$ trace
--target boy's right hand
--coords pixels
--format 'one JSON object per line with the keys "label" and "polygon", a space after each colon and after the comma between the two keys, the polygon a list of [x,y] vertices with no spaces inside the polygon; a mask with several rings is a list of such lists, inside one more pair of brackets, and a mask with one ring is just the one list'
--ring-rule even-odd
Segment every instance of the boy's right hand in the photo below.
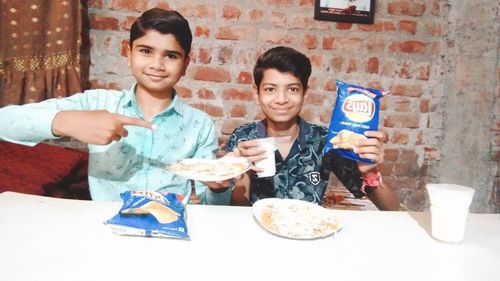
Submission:
{"label": "boy's right hand", "polygon": [[[247,158],[250,162],[254,163],[258,161],[266,158],[266,152],[264,148],[262,148],[257,140],[249,140],[245,141],[242,141],[238,143],[237,147],[233,148],[232,155],[236,157],[243,157]],[[257,172],[261,172],[263,170],[254,166],[251,169]]]}
{"label": "boy's right hand", "polygon": [[81,111],[83,110],[68,110],[57,113],[52,123],[52,134],[60,136],[68,136],[89,144],[105,145],[114,141],[118,141],[123,137],[127,136],[128,132],[124,127],[125,125],[138,126],[150,129],[155,129],[151,123],[141,119],[126,116],[109,112],[105,110]]}

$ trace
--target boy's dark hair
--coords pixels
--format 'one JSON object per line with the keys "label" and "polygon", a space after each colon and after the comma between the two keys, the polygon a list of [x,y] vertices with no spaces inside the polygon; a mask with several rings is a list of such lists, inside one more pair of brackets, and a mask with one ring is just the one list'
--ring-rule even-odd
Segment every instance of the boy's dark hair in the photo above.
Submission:
{"label": "boy's dark hair", "polygon": [[171,34],[175,37],[179,44],[185,52],[185,56],[189,55],[192,41],[192,34],[187,20],[179,13],[175,11],[157,8],[153,8],[146,11],[131,25],[129,45],[132,47],[135,40],[145,35],[148,30],[155,30],[163,34]]}
{"label": "boy's dark hair", "polygon": [[283,73],[290,73],[301,80],[304,91],[308,86],[308,82],[311,72],[311,63],[307,56],[289,47],[280,46],[268,50],[259,57],[253,71],[254,81],[255,85],[259,88],[263,77],[263,72],[268,69],[275,69]]}

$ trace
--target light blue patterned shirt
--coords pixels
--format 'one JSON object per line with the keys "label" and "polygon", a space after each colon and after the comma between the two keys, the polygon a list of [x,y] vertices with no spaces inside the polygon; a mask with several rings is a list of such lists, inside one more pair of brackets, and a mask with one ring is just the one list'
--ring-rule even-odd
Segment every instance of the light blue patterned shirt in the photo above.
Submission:
{"label": "light blue patterned shirt", "polygon": [[[207,114],[184,103],[174,92],[172,103],[162,112],[154,117],[152,121],[157,127],[154,131],[142,127],[127,126],[128,136],[108,145],[89,145],[89,183],[92,200],[120,201],[120,193],[128,190],[163,191],[181,194],[189,198],[191,193],[191,186],[188,180],[168,172],[165,166],[184,158],[197,158],[214,159],[217,146],[216,130],[212,121]],[[144,116],[135,99],[135,83],[130,89],[121,91],[100,89],[87,91],[63,99],[51,99],[38,103],[19,106],[15,105],[0,108],[0,139],[27,145],[34,145],[44,140],[57,138],[51,132],[51,124],[57,112],[64,110],[106,110],[110,112],[143,119]],[[206,186],[196,181],[195,190],[202,202],[208,204],[228,204],[230,199],[230,191],[221,193],[213,193]]]}

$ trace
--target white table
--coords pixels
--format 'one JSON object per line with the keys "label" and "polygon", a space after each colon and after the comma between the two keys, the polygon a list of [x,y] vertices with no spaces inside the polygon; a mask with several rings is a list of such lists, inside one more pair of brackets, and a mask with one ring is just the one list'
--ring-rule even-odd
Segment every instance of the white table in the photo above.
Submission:
{"label": "white table", "polygon": [[500,214],[470,214],[463,244],[453,245],[438,242],[430,237],[430,215],[426,212],[335,211],[343,218],[344,228],[337,236],[323,239],[302,241],[281,238],[265,232],[253,219],[251,208],[241,207],[189,205],[187,211],[190,240],[120,236],[113,234],[103,222],[115,214],[121,205],[120,203],[67,200],[5,192],[0,195],[0,280],[219,280],[444,280],[500,280]]}

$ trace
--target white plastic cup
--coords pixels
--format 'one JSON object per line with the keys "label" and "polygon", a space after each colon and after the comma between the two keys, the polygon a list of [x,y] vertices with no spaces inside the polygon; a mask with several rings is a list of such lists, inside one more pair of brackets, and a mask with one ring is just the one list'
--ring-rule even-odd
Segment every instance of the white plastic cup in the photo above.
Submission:
{"label": "white plastic cup", "polygon": [[257,172],[257,177],[267,177],[274,176],[276,173],[275,154],[276,146],[274,137],[265,138],[257,139],[260,145],[265,151],[267,157],[261,160],[254,163],[256,167],[262,168],[264,170],[261,172]]}
{"label": "white plastic cup", "polygon": [[431,206],[430,205],[432,236],[437,240],[450,243],[459,243],[463,240],[467,217],[469,213],[469,208],[475,191],[473,188],[452,184],[427,184],[426,187],[429,195]]}

